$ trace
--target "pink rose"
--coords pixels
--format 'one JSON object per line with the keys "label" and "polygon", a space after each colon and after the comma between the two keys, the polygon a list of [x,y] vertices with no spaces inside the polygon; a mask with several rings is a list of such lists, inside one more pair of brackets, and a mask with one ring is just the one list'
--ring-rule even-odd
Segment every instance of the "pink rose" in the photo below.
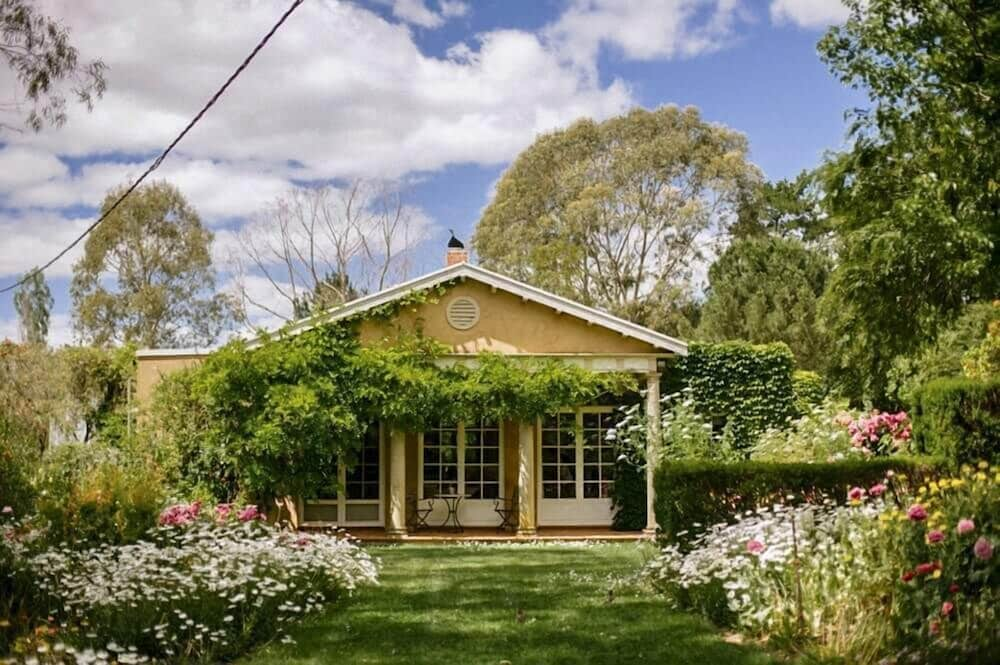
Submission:
{"label": "pink rose", "polygon": [[922,521],[926,519],[928,515],[926,510],[921,504],[915,504],[910,507],[907,514],[910,520],[915,521]]}
{"label": "pink rose", "polygon": [[946,535],[941,531],[936,529],[931,531],[927,535],[927,539],[928,543],[939,543],[943,541]]}
{"label": "pink rose", "polygon": [[860,502],[865,494],[865,490],[860,487],[855,486],[849,490],[847,495],[849,500],[853,502]]}
{"label": "pink rose", "polygon": [[262,517],[256,505],[248,505],[238,513],[238,519],[242,522],[246,522],[258,519]]}
{"label": "pink rose", "polygon": [[941,609],[941,615],[946,617],[949,616],[954,609],[954,604],[949,601],[943,601]]}
{"label": "pink rose", "polygon": [[871,496],[876,497],[880,496],[887,490],[887,486],[881,483],[877,483],[871,487],[868,491]]}
{"label": "pink rose", "polygon": [[993,554],[993,546],[989,539],[985,537],[980,537],[975,543],[973,547],[973,554],[979,559],[985,561],[990,559]]}
{"label": "pink rose", "polygon": [[747,551],[752,554],[757,555],[761,553],[765,550],[765,546],[762,542],[755,539],[751,539],[746,546]]}
{"label": "pink rose", "polygon": [[923,563],[917,565],[915,569],[916,574],[921,576],[930,574],[937,570],[941,567],[939,562],[929,562]]}
{"label": "pink rose", "polygon": [[940,622],[936,620],[930,621],[929,630],[931,635],[935,635],[939,634],[940,630]]}
{"label": "pink rose", "polygon": [[971,519],[964,518],[959,520],[956,530],[959,535],[964,535],[971,532],[975,530],[975,522]]}

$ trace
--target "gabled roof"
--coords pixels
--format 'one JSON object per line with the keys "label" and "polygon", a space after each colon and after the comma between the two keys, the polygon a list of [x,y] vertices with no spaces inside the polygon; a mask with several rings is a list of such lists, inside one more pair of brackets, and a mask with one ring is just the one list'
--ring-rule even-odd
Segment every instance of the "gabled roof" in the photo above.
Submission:
{"label": "gabled roof", "polygon": [[[458,279],[470,279],[549,307],[561,313],[573,316],[590,323],[648,343],[660,349],[681,355],[687,355],[687,343],[599,310],[584,305],[475,265],[463,262],[424,275],[420,277],[331,308],[312,316],[300,320],[275,332],[285,335],[296,335],[328,322],[333,322],[362,313],[393,301],[410,293],[430,288]],[[151,357],[167,355],[204,355],[211,352],[191,349],[141,350],[136,353],[140,357]],[[251,346],[259,340],[254,339],[249,342]]]}
{"label": "gabled roof", "polygon": [[593,324],[648,343],[661,349],[682,355],[687,354],[687,343],[599,310],[581,304],[478,266],[463,262],[432,272],[420,277],[338,306],[299,321],[284,329],[283,334],[298,334],[321,324],[343,319],[391,302],[412,292],[430,288],[457,279],[470,279],[549,307],[561,313],[573,316]]}

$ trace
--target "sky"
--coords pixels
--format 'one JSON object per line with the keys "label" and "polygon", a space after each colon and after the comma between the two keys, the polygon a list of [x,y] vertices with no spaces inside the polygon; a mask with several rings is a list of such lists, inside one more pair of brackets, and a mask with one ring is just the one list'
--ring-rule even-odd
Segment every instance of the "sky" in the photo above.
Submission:
{"label": "sky", "polygon": [[[258,213],[294,187],[318,183],[395,181],[419,229],[410,240],[410,277],[442,266],[448,228],[467,241],[504,168],[539,135],[586,117],[605,119],[637,106],[696,105],[706,120],[726,125],[747,135],[752,159],[769,179],[787,178],[818,164],[825,152],[845,147],[845,111],[865,103],[860,94],[842,85],[818,58],[815,45],[826,29],[847,16],[837,0],[306,0],[220,101],[154,175],[177,185],[215,234],[216,279],[221,289],[234,289],[232,257],[238,232]],[[134,178],[191,118],[288,6],[284,0],[163,0],[72,3],[39,0],[44,12],[65,22],[82,60],[101,58],[107,66],[108,91],[91,112],[71,105],[66,125],[37,132],[0,130],[0,283],[5,285],[55,254],[94,219],[107,190]],[[60,345],[74,341],[68,289],[77,248],[45,274],[55,299],[49,343]],[[11,293],[0,295],[0,339],[19,337]],[[9,71],[0,67],[0,91],[15,89]],[[272,318],[262,311],[254,323],[268,325]],[[11,125],[19,119],[7,114],[0,121]]]}

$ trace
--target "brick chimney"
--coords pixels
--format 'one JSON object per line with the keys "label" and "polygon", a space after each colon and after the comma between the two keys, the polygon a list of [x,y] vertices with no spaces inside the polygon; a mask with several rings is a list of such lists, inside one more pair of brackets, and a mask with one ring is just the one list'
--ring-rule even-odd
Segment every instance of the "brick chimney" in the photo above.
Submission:
{"label": "brick chimney", "polygon": [[468,262],[469,256],[468,251],[462,242],[456,238],[454,232],[450,230],[451,237],[447,245],[446,266],[451,266],[460,263]]}

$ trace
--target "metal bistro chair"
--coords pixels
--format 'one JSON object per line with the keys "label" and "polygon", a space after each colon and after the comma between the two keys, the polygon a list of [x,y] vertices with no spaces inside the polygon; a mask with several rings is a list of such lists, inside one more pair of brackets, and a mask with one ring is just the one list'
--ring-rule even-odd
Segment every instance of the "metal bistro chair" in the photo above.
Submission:
{"label": "metal bistro chair", "polygon": [[414,495],[407,496],[408,518],[407,525],[414,531],[431,528],[427,520],[433,510],[434,504],[434,498],[420,500]]}
{"label": "metal bistro chair", "polygon": [[499,497],[494,500],[494,511],[500,516],[501,521],[496,530],[500,532],[507,530],[512,530],[516,528],[517,504],[517,494],[516,490],[510,498]]}

